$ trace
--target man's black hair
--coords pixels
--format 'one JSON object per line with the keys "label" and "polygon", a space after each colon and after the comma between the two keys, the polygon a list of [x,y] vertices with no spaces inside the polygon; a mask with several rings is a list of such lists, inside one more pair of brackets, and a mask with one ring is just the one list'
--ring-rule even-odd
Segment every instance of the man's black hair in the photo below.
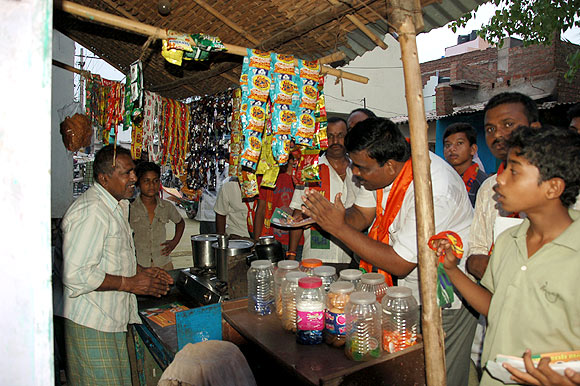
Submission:
{"label": "man's black hair", "polygon": [[534,166],[538,168],[540,176],[538,183],[554,178],[562,178],[565,183],[565,188],[560,198],[562,204],[566,207],[573,205],[580,190],[580,169],[575,166],[580,158],[580,134],[573,130],[546,125],[540,128],[520,127],[513,131],[506,143],[510,148],[516,148],[516,154],[523,157]]}
{"label": "man's black hair", "polygon": [[145,161],[140,163],[139,163],[136,168],[136,175],[139,181],[144,174],[149,171],[153,171],[157,174],[157,178],[161,176],[161,171],[160,166],[152,162],[149,162]]}
{"label": "man's black hair", "polygon": [[568,110],[567,113],[568,122],[570,122],[573,118],[580,117],[580,103],[577,103]]}
{"label": "man's black hair", "polygon": [[[127,149],[120,146],[115,147],[111,144],[104,147],[99,150],[95,155],[93,166],[93,175],[95,179],[101,174],[109,175],[109,176],[113,173],[114,169],[113,164],[114,157],[118,158],[120,154],[121,155],[128,155],[131,159],[131,152]],[[116,150],[116,156],[114,155]]]}
{"label": "man's black hair", "polygon": [[477,144],[477,133],[475,129],[471,124],[462,122],[458,122],[452,124],[447,127],[445,131],[443,137],[443,141],[449,136],[458,133],[465,133],[468,140],[470,146],[476,144]]}
{"label": "man's black hair", "polygon": [[327,119],[327,123],[330,125],[331,123],[335,123],[340,122],[344,123],[347,128],[348,126],[346,120],[340,117],[336,116],[332,116]]}
{"label": "man's black hair", "polygon": [[368,118],[375,118],[377,117],[375,113],[372,111],[368,109],[364,108],[358,108],[353,110],[349,113],[349,117],[353,114],[357,112],[361,112],[365,114]]}
{"label": "man's black hair", "polygon": [[539,115],[536,103],[529,97],[521,93],[515,92],[503,92],[492,97],[488,102],[485,107],[483,111],[485,116],[487,111],[491,109],[500,105],[511,103],[521,103],[524,107],[525,114],[528,120],[528,123],[531,124],[535,122],[539,122]]}
{"label": "man's black hair", "polygon": [[369,118],[358,123],[348,132],[345,138],[345,146],[347,151],[351,153],[366,150],[369,157],[375,159],[381,167],[390,159],[400,162],[405,162],[410,158],[411,152],[409,144],[395,123],[388,119],[384,118]]}

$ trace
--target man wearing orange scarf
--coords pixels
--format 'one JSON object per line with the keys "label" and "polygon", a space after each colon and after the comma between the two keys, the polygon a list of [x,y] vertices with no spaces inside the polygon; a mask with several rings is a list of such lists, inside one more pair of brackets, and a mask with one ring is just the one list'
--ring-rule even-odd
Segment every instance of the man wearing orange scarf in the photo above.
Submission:
{"label": "man wearing orange scarf", "polygon": [[[386,274],[398,276],[398,285],[411,288],[416,299],[420,302],[417,262],[417,250],[415,204],[410,146],[395,124],[388,119],[370,118],[352,127],[344,141],[353,164],[353,173],[364,187],[357,196],[354,206],[345,211],[338,196],[332,204],[319,194],[307,194],[304,200],[303,212],[316,220],[318,225],[341,241],[362,259],[361,268],[367,271],[381,270]],[[431,172],[436,232],[451,230],[459,234],[465,245],[469,237],[469,228],[472,217],[472,208],[463,182],[455,170],[442,159],[431,153]],[[477,320],[462,305],[457,296],[450,309],[443,309],[443,326],[446,336],[447,385],[467,385],[471,345]],[[360,232],[372,225],[368,236]]]}

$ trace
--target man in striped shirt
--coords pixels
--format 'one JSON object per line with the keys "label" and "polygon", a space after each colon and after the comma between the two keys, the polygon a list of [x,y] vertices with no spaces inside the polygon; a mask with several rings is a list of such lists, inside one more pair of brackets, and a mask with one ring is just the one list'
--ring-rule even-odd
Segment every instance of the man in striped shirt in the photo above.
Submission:
{"label": "man in striped shirt", "polygon": [[96,153],[93,169],[96,183],[70,206],[62,220],[63,242],[63,267],[65,334],[65,343],[67,354],[67,382],[72,385],[98,384],[103,385],[132,385],[126,341],[127,324],[140,322],[137,312],[137,302],[135,294],[161,297],[168,292],[172,279],[167,272],[159,268],[143,268],[137,265],[131,227],[128,222],[128,199],[134,194],[136,179],[133,162],[129,151],[119,147],[107,146]]}

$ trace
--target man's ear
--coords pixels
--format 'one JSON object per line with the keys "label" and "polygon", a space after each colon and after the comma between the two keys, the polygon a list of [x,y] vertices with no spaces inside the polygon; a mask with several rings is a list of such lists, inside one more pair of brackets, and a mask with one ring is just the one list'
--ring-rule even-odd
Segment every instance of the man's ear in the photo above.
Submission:
{"label": "man's ear", "polygon": [[565,182],[562,178],[558,177],[554,177],[544,182],[547,184],[546,197],[549,199],[559,199],[565,189]]}
{"label": "man's ear", "polygon": [[104,187],[105,187],[108,180],[107,175],[105,174],[98,174],[96,177],[97,182]]}
{"label": "man's ear", "polygon": [[533,121],[530,125],[531,128],[541,128],[542,126],[542,124],[538,121],[534,122]]}
{"label": "man's ear", "polygon": [[385,171],[392,175],[393,174],[395,173],[395,169],[393,160],[389,159],[384,165],[385,169]]}

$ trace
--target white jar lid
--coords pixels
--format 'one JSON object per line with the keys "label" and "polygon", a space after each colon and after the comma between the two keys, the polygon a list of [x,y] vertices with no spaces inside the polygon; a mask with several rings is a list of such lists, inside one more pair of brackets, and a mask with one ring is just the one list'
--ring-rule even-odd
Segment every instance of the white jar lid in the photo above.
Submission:
{"label": "white jar lid", "polygon": [[340,278],[351,281],[356,280],[360,280],[361,276],[363,275],[362,271],[355,269],[345,269],[340,271]]}
{"label": "white jar lid", "polygon": [[270,261],[268,260],[253,260],[251,264],[251,268],[258,269],[262,269],[271,268],[272,265]]}
{"label": "white jar lid", "polygon": [[298,279],[309,276],[304,272],[300,271],[293,271],[286,274],[285,279],[286,281],[290,281],[296,283],[300,280]]}
{"label": "white jar lid", "polygon": [[346,281],[337,281],[339,282],[332,283],[329,288],[329,291],[333,293],[337,293],[344,294],[350,293],[354,291],[354,284],[350,282]]}
{"label": "white jar lid", "polygon": [[318,267],[314,268],[313,273],[316,276],[323,277],[332,276],[336,274],[336,268],[331,266],[326,266],[325,265]]}
{"label": "white jar lid", "polygon": [[293,269],[297,269],[299,266],[299,262],[295,260],[282,260],[277,263],[277,267],[283,269],[291,270]]}
{"label": "white jar lid", "polygon": [[359,291],[355,292],[353,292],[350,296],[350,297],[349,301],[355,304],[359,304],[363,305],[375,303],[376,301],[376,297],[374,293]]}
{"label": "white jar lid", "polygon": [[411,288],[398,286],[395,286],[387,288],[387,293],[385,294],[389,297],[398,298],[409,297],[413,297]]}
{"label": "white jar lid", "polygon": [[366,273],[362,275],[361,280],[362,283],[367,284],[375,285],[385,283],[385,278],[382,274],[378,273]]}

